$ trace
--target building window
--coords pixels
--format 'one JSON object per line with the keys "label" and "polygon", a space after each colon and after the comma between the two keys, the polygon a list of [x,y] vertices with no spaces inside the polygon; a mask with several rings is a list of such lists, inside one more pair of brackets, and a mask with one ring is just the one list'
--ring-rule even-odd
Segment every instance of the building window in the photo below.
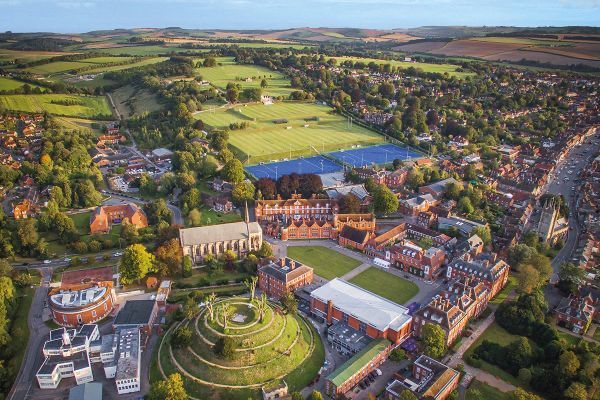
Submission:
{"label": "building window", "polygon": [[82,318],[80,314],[77,315],[77,320],[80,325],[83,321]]}

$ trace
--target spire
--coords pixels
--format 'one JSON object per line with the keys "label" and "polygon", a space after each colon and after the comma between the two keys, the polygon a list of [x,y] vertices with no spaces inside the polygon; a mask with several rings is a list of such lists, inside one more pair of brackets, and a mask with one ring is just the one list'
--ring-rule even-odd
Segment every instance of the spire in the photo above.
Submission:
{"label": "spire", "polygon": [[245,220],[247,233],[248,245],[248,249],[251,250],[252,240],[251,240],[249,224],[249,215],[247,201],[245,201]]}

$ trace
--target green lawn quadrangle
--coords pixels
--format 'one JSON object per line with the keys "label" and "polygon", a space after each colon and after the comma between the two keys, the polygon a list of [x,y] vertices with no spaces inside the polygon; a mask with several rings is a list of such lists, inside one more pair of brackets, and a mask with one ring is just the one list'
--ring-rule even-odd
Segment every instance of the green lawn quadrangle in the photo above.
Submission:
{"label": "green lawn quadrangle", "polygon": [[237,156],[249,164],[283,158],[293,158],[324,152],[350,148],[356,145],[369,145],[383,142],[384,138],[380,135],[356,124],[350,125],[344,117],[334,113],[330,107],[313,103],[299,102],[277,102],[270,105],[256,104],[217,108],[210,108],[194,115],[213,128],[223,128],[232,123],[248,122],[250,126],[245,129],[230,131],[229,142]]}
{"label": "green lawn quadrangle", "polygon": [[[34,95],[4,95],[0,96],[0,108],[13,111],[32,112],[41,113],[45,111],[51,114],[62,116],[83,117],[99,118],[97,117],[111,118],[112,114],[109,108],[108,102],[104,96],[83,96],[64,94],[38,94]],[[66,105],[70,102],[74,104]]]}
{"label": "green lawn quadrangle", "polygon": [[350,280],[350,282],[367,290],[385,298],[398,304],[404,304],[416,295],[419,290],[416,284],[388,272],[383,271],[375,267],[370,267]]}
{"label": "green lawn quadrangle", "polygon": [[313,268],[315,274],[325,279],[330,280],[345,274],[359,266],[361,262],[355,259],[339,253],[326,247],[318,246],[289,246],[287,252],[289,257],[304,264]]}

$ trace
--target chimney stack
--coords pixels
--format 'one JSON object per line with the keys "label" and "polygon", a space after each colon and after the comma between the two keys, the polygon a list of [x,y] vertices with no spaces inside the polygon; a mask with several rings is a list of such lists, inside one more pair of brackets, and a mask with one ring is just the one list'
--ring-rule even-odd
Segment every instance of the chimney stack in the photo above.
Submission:
{"label": "chimney stack", "polygon": [[293,270],[294,270],[296,266],[296,262],[294,260],[290,260],[290,269]]}

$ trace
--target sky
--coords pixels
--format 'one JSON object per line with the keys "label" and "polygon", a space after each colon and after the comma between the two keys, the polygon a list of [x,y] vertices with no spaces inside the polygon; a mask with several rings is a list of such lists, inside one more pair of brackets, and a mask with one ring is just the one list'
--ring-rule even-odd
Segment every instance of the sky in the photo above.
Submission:
{"label": "sky", "polygon": [[508,26],[552,26],[585,25],[598,26],[600,22],[600,0],[0,0],[0,31],[78,33],[101,29],[178,26],[184,28],[213,29],[279,29],[299,27],[349,27],[386,29],[407,28],[429,25]]}

